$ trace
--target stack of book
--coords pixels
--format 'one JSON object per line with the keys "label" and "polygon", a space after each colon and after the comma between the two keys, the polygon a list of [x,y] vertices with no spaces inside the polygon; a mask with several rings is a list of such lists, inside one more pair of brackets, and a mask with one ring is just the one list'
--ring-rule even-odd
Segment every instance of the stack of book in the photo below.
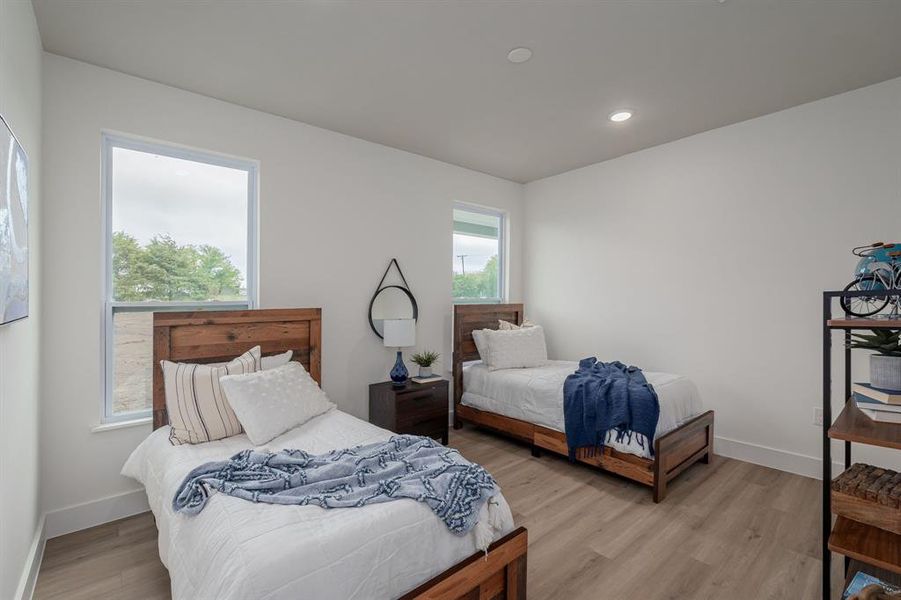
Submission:
{"label": "stack of book", "polygon": [[852,396],[857,407],[867,416],[875,421],[891,423],[901,423],[901,391],[885,390],[873,387],[868,383],[855,383],[852,387]]}

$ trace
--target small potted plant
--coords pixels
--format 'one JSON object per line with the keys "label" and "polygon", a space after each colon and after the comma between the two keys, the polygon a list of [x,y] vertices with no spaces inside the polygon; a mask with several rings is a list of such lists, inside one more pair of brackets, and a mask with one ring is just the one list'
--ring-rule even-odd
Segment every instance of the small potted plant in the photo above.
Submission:
{"label": "small potted plant", "polygon": [[866,349],[876,351],[870,357],[870,384],[874,387],[886,390],[901,391],[901,330],[873,329],[869,335],[859,334],[853,334],[850,348]]}
{"label": "small potted plant", "polygon": [[432,351],[424,351],[412,355],[411,359],[413,363],[419,366],[419,378],[432,377],[432,366],[441,355]]}

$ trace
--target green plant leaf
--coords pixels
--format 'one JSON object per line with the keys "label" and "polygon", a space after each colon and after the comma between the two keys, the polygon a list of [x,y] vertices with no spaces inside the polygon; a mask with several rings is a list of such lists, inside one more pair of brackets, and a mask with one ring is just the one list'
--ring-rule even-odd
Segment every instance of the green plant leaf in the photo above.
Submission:
{"label": "green plant leaf", "polygon": [[424,351],[411,355],[411,361],[421,367],[428,367],[438,360],[441,354],[431,351]]}
{"label": "green plant leaf", "polygon": [[863,349],[875,351],[882,355],[897,356],[901,355],[901,330],[878,329],[876,330],[871,330],[871,334],[852,334],[852,338],[846,346],[853,349]]}

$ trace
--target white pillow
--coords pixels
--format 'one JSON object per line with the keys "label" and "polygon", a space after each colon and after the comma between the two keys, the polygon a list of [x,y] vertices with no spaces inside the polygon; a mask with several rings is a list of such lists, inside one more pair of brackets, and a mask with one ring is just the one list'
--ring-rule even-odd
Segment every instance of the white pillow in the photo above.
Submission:
{"label": "white pillow", "polygon": [[289,363],[293,356],[293,350],[287,350],[289,351],[272,356],[266,356],[262,357],[261,365],[261,370],[265,371],[277,368]]}
{"label": "white pillow", "polygon": [[335,407],[315,381],[298,362],[293,361],[278,368],[244,375],[221,377],[220,382],[235,413],[252,443],[257,446],[264,444],[281,434]]}
{"label": "white pillow", "polygon": [[[287,364],[293,358],[293,350],[288,350],[286,352],[271,356],[264,356],[261,360],[261,370],[270,370]],[[229,363],[222,362],[220,363],[209,363],[209,366],[214,367],[224,366]]]}
{"label": "white pillow", "polygon": [[233,436],[242,433],[241,424],[223,392],[220,382],[225,376],[257,372],[260,368],[260,346],[255,346],[251,350],[227,363],[219,365],[178,363],[162,360],[161,365],[163,373],[166,404],[170,425],[170,442],[175,445],[186,443],[197,444]]}
{"label": "white pillow", "polygon": [[487,364],[489,360],[489,350],[486,332],[490,330],[485,329],[483,330],[474,330],[471,332],[478,352],[482,361]]}
{"label": "white pillow", "polygon": [[499,320],[499,330],[514,330],[524,328],[533,327],[536,325],[527,319],[525,319],[520,326],[514,323],[503,320]]}
{"label": "white pillow", "polygon": [[488,347],[489,359],[486,363],[490,371],[502,369],[538,367],[547,364],[547,351],[544,333],[541,325],[513,330],[485,330]]}

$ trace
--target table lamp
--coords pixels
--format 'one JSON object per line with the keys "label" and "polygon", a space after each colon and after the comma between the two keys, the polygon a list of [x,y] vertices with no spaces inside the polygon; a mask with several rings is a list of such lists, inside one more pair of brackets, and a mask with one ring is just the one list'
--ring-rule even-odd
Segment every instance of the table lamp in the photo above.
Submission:
{"label": "table lamp", "polygon": [[408,371],[403,360],[401,348],[415,346],[415,319],[384,319],[383,324],[383,346],[397,348],[396,362],[389,374],[395,387],[404,387],[408,378]]}

